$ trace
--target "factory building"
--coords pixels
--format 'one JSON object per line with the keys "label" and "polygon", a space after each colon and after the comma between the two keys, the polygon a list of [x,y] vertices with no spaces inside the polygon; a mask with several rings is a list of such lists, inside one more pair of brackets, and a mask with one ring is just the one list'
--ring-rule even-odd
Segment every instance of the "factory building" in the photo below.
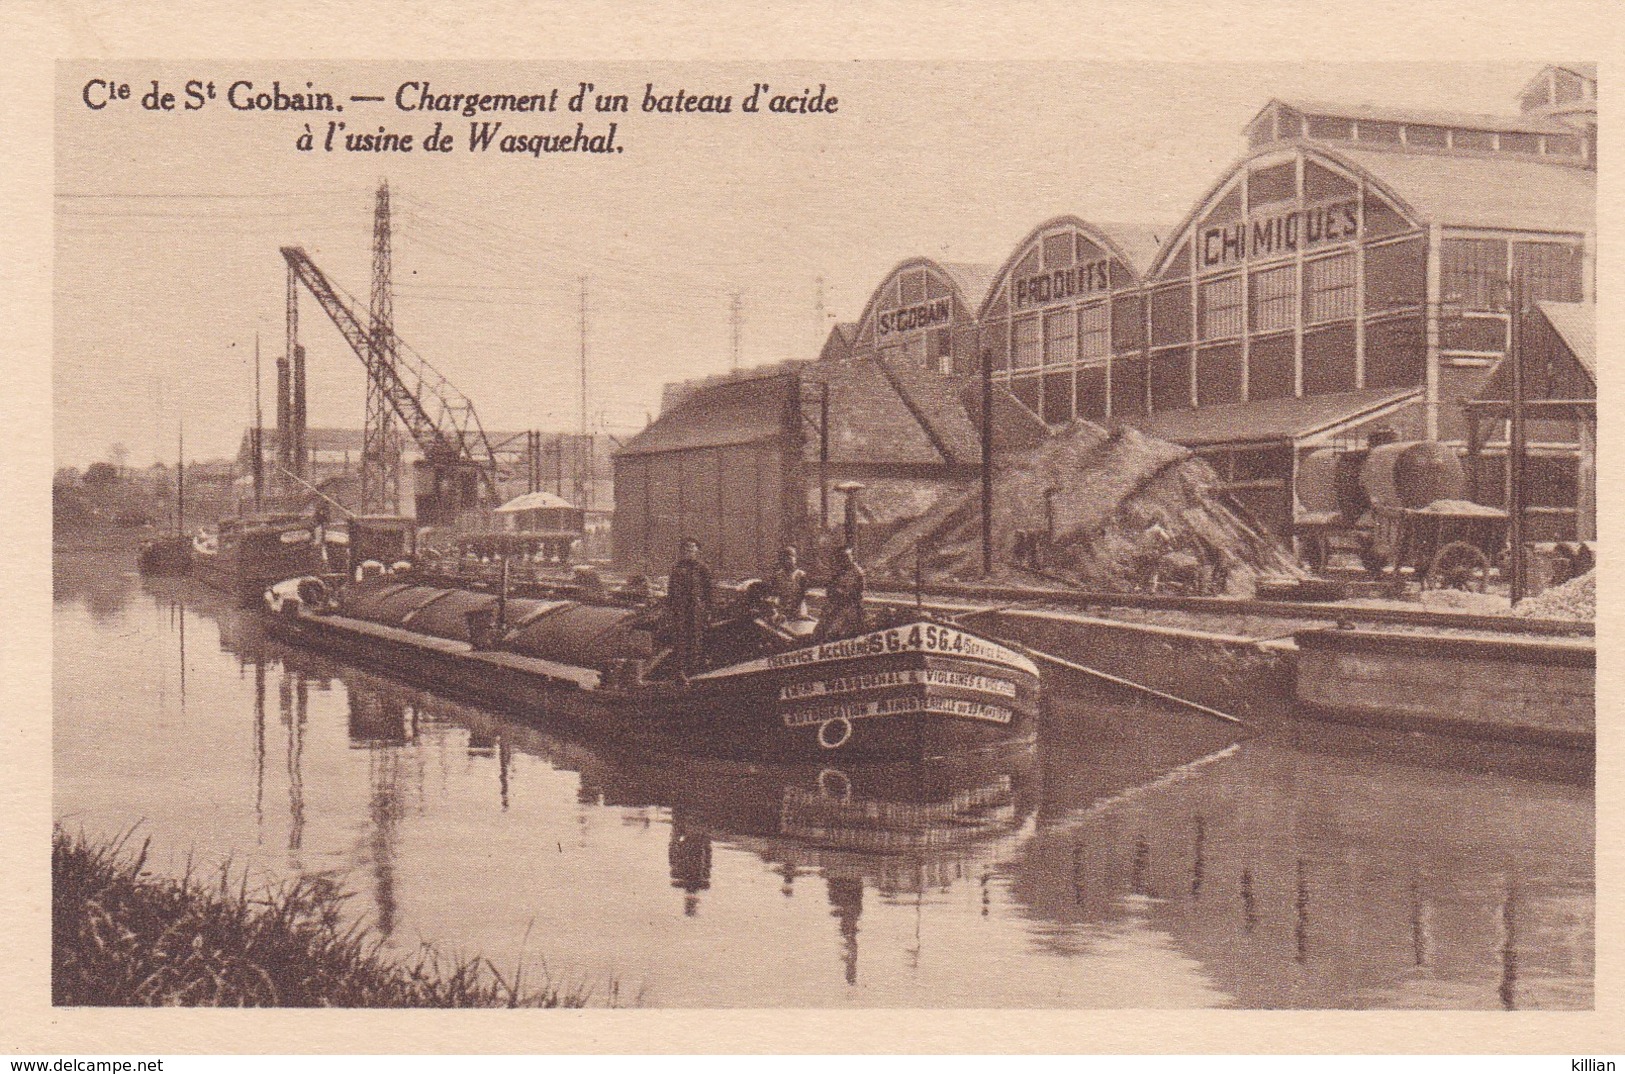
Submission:
{"label": "factory building", "polygon": [[[1506,117],[1342,107],[1301,101],[1270,100],[1244,130],[1249,149],[1196,203],[1135,281],[1132,261],[1103,234],[1087,235],[1051,222],[1023,241],[980,313],[995,378],[1050,426],[1077,416],[1133,426],[1198,451],[1215,466],[1227,488],[1273,531],[1289,535],[1298,510],[1293,484],[1297,461],[1316,446],[1360,442],[1374,426],[1467,447],[1467,405],[1509,346],[1508,280],[1520,272],[1532,301],[1579,302],[1593,298],[1595,235],[1595,80],[1569,68],[1550,68],[1523,93],[1524,114]],[[1051,308],[1019,310],[1035,279],[1066,295]]]}
{"label": "factory building", "polygon": [[1110,400],[1116,390],[1119,415],[1143,412],[1144,316],[1140,271],[1156,255],[1157,241],[1149,229],[1118,225],[1106,230],[1065,215],[1039,225],[1021,241],[996,274],[978,314],[982,354],[991,364],[997,380],[1046,425],[1061,425],[1078,418],[1104,423],[1111,411]]}
{"label": "factory building", "polygon": [[938,262],[924,257],[905,260],[888,273],[870,297],[846,347],[846,359],[880,358],[892,367],[928,369],[942,375],[970,376],[977,368],[978,345],[977,312],[994,272],[989,266]]}
{"label": "factory building", "polygon": [[[1490,503],[1505,482],[1505,434],[1495,434],[1489,379],[1511,350],[1510,283],[1516,274],[1555,338],[1594,310],[1596,234],[1596,73],[1586,65],[1553,65],[1519,93],[1517,114],[1486,115],[1273,99],[1243,127],[1243,150],[1174,227],[1121,226],[1061,215],[1033,227],[998,268],[912,258],[899,263],[876,286],[856,323],[834,325],[815,363],[791,363],[775,373],[669,385],[661,418],[616,457],[616,559],[659,566],[681,532],[716,534],[723,564],[756,570],[772,544],[819,528],[832,481],[873,481],[864,519],[879,533],[979,471],[980,372],[995,381],[995,446],[1018,447],[1078,419],[1129,427],[1190,448],[1213,465],[1226,492],[1271,531],[1289,537],[1301,512],[1295,481],[1302,458],[1322,447],[1359,447],[1378,428],[1408,438],[1440,440],[1473,457],[1475,479]],[[1574,412],[1565,427],[1535,445],[1528,499],[1560,538],[1595,531],[1586,518],[1586,466],[1594,467],[1594,429]],[[773,516],[737,530],[721,474],[743,475],[751,458],[772,474]],[[822,432],[811,418],[822,406],[830,415]],[[690,487],[691,472],[717,475]],[[757,446],[741,456],[741,435]]]}

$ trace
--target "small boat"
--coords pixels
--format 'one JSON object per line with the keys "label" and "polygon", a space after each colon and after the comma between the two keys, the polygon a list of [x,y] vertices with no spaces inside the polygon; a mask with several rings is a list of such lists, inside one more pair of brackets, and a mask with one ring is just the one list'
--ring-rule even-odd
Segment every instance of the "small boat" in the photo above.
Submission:
{"label": "small boat", "polygon": [[292,576],[324,573],[326,568],[322,528],[310,517],[293,515],[222,520],[216,534],[201,534],[191,542],[191,571],[206,583],[245,605],[256,603],[267,587]]}
{"label": "small boat", "polygon": [[1039,669],[1027,654],[949,622],[916,612],[850,636],[813,642],[799,630],[743,613],[717,624],[708,637],[710,660],[687,677],[670,668],[669,653],[656,650],[660,619],[648,609],[497,595],[382,578],[346,587],[333,597],[319,578],[285,580],[266,593],[268,630],[281,638],[530,716],[572,724],[592,733],[646,745],[730,757],[785,759],[923,760],[1034,739],[1040,694]]}
{"label": "small boat", "polygon": [[143,542],[138,555],[138,569],[141,574],[151,576],[174,576],[185,575],[190,570],[193,544],[190,538],[181,535],[152,538]]}

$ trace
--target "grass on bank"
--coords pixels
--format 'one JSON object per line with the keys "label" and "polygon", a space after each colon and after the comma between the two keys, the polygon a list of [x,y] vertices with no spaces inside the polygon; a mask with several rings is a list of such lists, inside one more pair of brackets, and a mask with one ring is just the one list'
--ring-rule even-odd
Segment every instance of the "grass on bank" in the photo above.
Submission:
{"label": "grass on bank", "polygon": [[[505,978],[486,958],[450,962],[427,948],[412,962],[393,961],[381,953],[383,938],[362,925],[343,926],[339,909],[346,895],[320,880],[302,879],[259,897],[249,895],[245,878],[234,886],[224,871],[217,882],[158,877],[145,872],[148,843],[132,851],[129,836],[97,843],[55,826],[52,851],[53,1004],[63,1006],[400,1007],[584,1007],[592,998],[591,989],[527,985],[520,970]],[[618,1001],[618,988],[612,984],[607,999],[612,1006]]]}

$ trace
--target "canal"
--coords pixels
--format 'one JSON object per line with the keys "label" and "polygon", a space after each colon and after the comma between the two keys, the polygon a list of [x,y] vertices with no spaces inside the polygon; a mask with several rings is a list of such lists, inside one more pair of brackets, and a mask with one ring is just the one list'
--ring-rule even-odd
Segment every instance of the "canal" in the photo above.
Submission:
{"label": "canal", "polygon": [[176,874],[228,868],[259,886],[319,875],[354,893],[346,910],[379,929],[388,950],[410,959],[423,944],[593,990],[595,1001],[670,1007],[894,1007],[1591,1008],[1594,997],[1594,799],[1590,758],[1303,724],[1292,733],[1240,738],[1218,721],[1052,685],[1038,749],[933,767],[771,767],[671,756],[635,757],[264,639],[253,619],[192,582],[141,580],[127,555],[59,552],[54,561],[54,814],[68,829],[108,837],[131,828],[152,841],[151,869]]}

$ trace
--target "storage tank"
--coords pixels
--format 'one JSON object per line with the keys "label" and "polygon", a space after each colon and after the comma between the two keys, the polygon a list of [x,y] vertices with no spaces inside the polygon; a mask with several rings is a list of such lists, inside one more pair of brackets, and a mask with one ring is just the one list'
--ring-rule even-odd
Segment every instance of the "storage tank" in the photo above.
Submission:
{"label": "storage tank", "polygon": [[1386,444],[1370,449],[1361,471],[1361,483],[1373,506],[1380,509],[1421,508],[1440,500],[1466,500],[1467,478],[1459,457],[1452,447],[1436,441],[1410,441]]}

